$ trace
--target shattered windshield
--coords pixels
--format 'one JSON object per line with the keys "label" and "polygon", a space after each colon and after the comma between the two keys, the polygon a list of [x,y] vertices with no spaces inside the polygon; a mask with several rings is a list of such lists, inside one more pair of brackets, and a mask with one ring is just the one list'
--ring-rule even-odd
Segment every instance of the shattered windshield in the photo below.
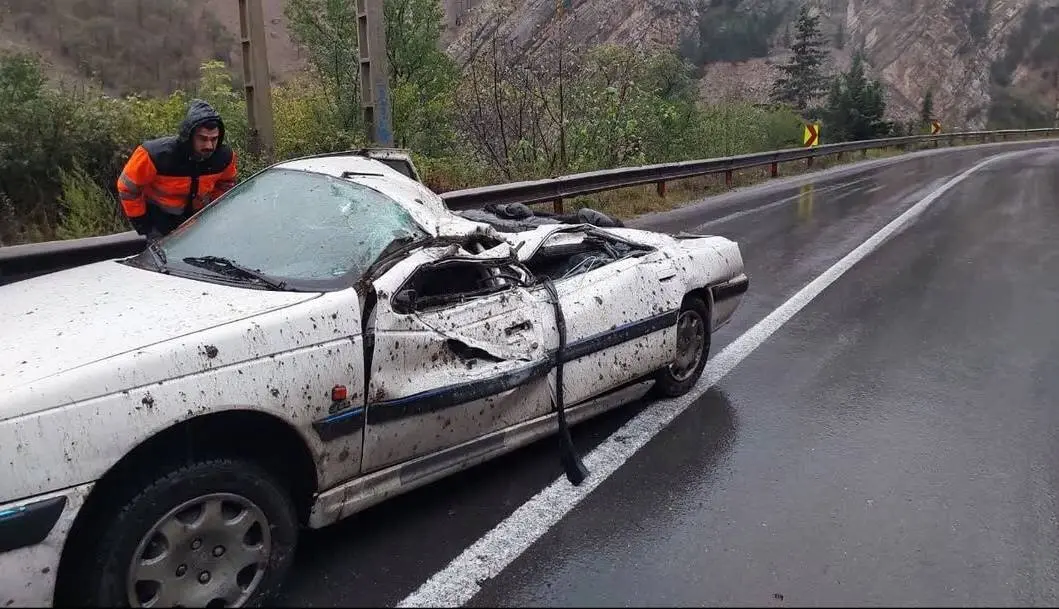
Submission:
{"label": "shattered windshield", "polygon": [[399,204],[379,192],[352,182],[322,174],[284,169],[270,169],[240,184],[224,198],[160,242],[160,248],[169,267],[191,271],[206,268],[214,271],[235,268],[255,271],[271,281],[288,283],[325,281],[348,275],[359,277],[389,248],[423,239],[429,236]]}

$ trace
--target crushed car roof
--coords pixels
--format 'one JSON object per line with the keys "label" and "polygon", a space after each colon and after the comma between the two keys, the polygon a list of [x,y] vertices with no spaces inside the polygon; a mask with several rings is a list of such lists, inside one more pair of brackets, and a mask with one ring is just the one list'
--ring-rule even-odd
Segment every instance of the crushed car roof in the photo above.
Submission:
{"label": "crushed car roof", "polygon": [[[499,231],[488,219],[489,214],[475,215],[469,218],[448,209],[443,199],[424,185],[377,160],[354,153],[297,159],[276,164],[275,168],[318,173],[354,182],[376,190],[395,200],[410,212],[418,223],[436,237],[464,237],[485,236],[500,242],[505,242],[518,251],[518,258],[526,260],[550,237],[556,233],[591,229],[604,232],[620,238],[631,238],[627,231],[623,232],[586,223],[559,223],[536,226],[524,226],[522,230]],[[465,251],[460,254],[489,258],[507,256],[511,253],[505,248],[496,248],[491,251],[474,254]]]}

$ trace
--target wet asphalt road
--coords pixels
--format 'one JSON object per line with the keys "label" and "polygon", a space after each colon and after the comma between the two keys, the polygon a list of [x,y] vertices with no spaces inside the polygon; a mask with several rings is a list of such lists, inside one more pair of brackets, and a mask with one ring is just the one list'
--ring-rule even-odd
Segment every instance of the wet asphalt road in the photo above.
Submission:
{"label": "wet asphalt road", "polygon": [[[921,218],[839,279],[726,377],[471,601],[474,606],[627,605],[1055,604],[1059,602],[1054,462],[1059,449],[1059,332],[1059,207],[1059,153],[1057,148],[985,168],[941,197]],[[659,230],[705,232],[733,237],[742,248],[752,288],[734,321],[714,338],[715,353],[929,192],[991,154],[1026,147],[1019,144],[948,151],[855,167],[739,192],[635,224]],[[545,441],[305,536],[282,602],[302,606],[394,605],[561,473],[554,441]],[[634,405],[574,429],[577,446],[586,453],[646,405]]]}

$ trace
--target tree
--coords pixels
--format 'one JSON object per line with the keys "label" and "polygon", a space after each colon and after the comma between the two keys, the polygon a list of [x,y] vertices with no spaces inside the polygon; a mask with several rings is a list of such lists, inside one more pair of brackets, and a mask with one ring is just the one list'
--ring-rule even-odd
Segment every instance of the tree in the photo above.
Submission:
{"label": "tree", "polygon": [[893,125],[885,119],[885,109],[884,86],[877,80],[869,80],[866,75],[863,54],[859,52],[854,55],[849,70],[834,77],[829,91],[825,113],[826,129],[839,141],[863,140],[888,135],[893,131]]}
{"label": "tree", "polygon": [[354,3],[349,0],[288,0],[284,11],[289,23],[289,30],[292,40],[306,50],[311,68],[325,81],[327,90],[336,111],[340,127],[347,130],[357,130],[360,123],[359,62],[357,35],[357,17]]}
{"label": "tree", "polygon": [[779,68],[782,74],[774,83],[771,93],[771,101],[787,104],[803,115],[809,110],[809,106],[817,96],[826,90],[826,81],[822,71],[822,66],[828,55],[819,25],[819,16],[811,13],[807,4],[803,5],[799,12],[796,27],[795,41],[791,46],[792,56],[788,62]]}
{"label": "tree", "polygon": [[924,126],[929,126],[934,117],[933,114],[933,96],[932,91],[928,90],[924,97],[922,104],[920,115],[921,124]]}
{"label": "tree", "polygon": [[[449,147],[453,138],[451,115],[454,110],[454,93],[460,77],[455,63],[439,49],[443,12],[439,0],[385,0],[384,7],[393,127],[395,134],[402,144],[429,155]],[[287,0],[285,13],[289,20],[292,38],[307,51],[310,65],[325,82],[337,113],[339,127],[350,132],[359,132],[361,124],[358,32],[355,3],[350,0]]]}
{"label": "tree", "polygon": [[402,143],[420,153],[430,155],[448,152],[455,137],[452,116],[455,110],[455,94],[459,81],[459,71],[455,61],[441,50],[440,43],[442,29],[443,11],[439,0],[388,0],[384,3],[388,46],[387,53],[391,76],[393,119],[395,133]]}

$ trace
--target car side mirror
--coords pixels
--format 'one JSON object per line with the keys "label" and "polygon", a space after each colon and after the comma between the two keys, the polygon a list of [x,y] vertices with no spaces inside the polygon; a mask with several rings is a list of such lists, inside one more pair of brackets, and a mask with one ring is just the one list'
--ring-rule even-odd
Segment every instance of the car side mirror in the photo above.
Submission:
{"label": "car side mirror", "polygon": [[401,311],[408,312],[414,310],[417,295],[415,289],[405,289],[397,292],[394,296],[393,302],[396,308]]}

